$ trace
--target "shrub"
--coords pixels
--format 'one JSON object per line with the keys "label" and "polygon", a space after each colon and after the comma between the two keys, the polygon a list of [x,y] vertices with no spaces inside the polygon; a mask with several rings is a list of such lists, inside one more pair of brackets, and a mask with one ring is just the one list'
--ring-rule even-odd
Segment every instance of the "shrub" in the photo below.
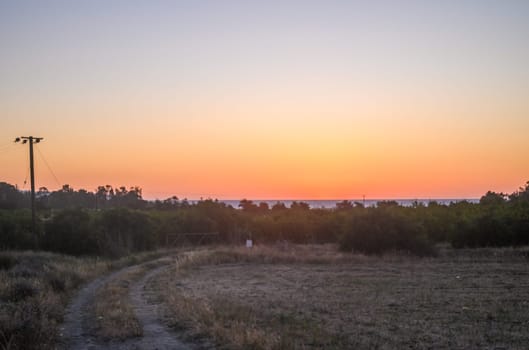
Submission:
{"label": "shrub", "polygon": [[31,231],[31,213],[27,210],[0,210],[0,249],[34,249],[36,246],[36,236]]}
{"label": "shrub", "polygon": [[96,254],[98,249],[96,239],[92,232],[91,221],[90,217],[87,212],[80,209],[67,209],[57,214],[46,226],[45,234],[42,243],[43,248],[47,250],[57,252],[76,255]]}
{"label": "shrub", "polygon": [[155,230],[150,218],[145,213],[124,209],[113,209],[102,212],[97,221],[96,226],[99,246],[102,253],[111,256],[119,256],[128,254],[134,252],[151,249],[155,246],[156,241]]}
{"label": "shrub", "polygon": [[366,254],[382,254],[388,252],[402,252],[419,256],[429,256],[435,254],[435,248],[432,242],[427,239],[423,232],[422,228],[410,219],[399,213],[388,208],[384,209],[379,208],[367,210],[365,214],[352,216],[350,222],[346,227],[345,232],[340,240],[340,249],[346,251],[353,251]]}
{"label": "shrub", "polygon": [[8,270],[16,264],[16,260],[14,257],[7,255],[0,255],[0,270]]}
{"label": "shrub", "polygon": [[527,245],[529,242],[529,221],[522,216],[518,218],[512,209],[507,210],[485,211],[478,216],[472,219],[462,220],[458,226],[458,231],[452,236],[451,243],[453,247],[457,248],[517,246]]}
{"label": "shrub", "polygon": [[2,300],[13,302],[18,302],[26,299],[27,298],[35,296],[39,291],[35,285],[29,281],[24,279],[21,279],[11,284],[10,288],[7,289],[6,294],[2,296]]}

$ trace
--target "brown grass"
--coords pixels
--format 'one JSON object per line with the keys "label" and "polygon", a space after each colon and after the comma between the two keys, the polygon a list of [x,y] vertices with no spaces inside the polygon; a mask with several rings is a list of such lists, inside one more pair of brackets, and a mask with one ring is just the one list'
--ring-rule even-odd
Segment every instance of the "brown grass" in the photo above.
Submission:
{"label": "brown grass", "polygon": [[41,252],[1,252],[0,256],[3,261],[11,260],[12,264],[3,264],[4,268],[0,272],[0,349],[16,349],[49,348],[53,347],[57,334],[58,325],[62,320],[64,308],[71,293],[82,283],[109,269],[109,264],[105,261],[94,259],[78,259],[66,256]]}
{"label": "brown grass", "polygon": [[108,283],[96,293],[94,305],[94,322],[95,326],[94,335],[99,338],[105,340],[123,340],[129,338],[142,336],[142,329],[135,315],[129,300],[129,288],[131,281],[138,279],[145,271],[145,267],[136,267]]}
{"label": "brown grass", "polygon": [[171,260],[165,259],[160,259],[146,263],[134,266],[125,271],[116,278],[113,279],[97,292],[95,296],[93,317],[95,326],[94,335],[98,338],[106,341],[117,340],[123,340],[136,337],[141,337],[143,333],[140,323],[136,316],[129,297],[131,285],[142,277],[147,271],[163,264],[167,264]]}
{"label": "brown grass", "polygon": [[78,288],[87,281],[112,270],[158,257],[169,253],[165,251],[150,252],[127,257],[117,260],[110,260],[95,258],[79,258],[63,255],[44,252],[20,251],[2,251],[0,255],[0,349],[54,349],[59,333],[59,326],[63,319],[65,308],[69,300]]}
{"label": "brown grass", "polygon": [[282,247],[258,247],[252,250],[223,248],[189,255],[178,263],[172,271],[158,280],[168,312],[168,321],[173,327],[184,331],[188,337],[207,337],[219,346],[231,349],[309,349],[313,348],[364,349],[427,348],[444,349],[492,349],[496,348],[525,349],[529,341],[529,280],[527,250],[509,249],[455,250],[443,248],[438,258],[421,259],[403,256],[369,257],[338,254],[332,247],[291,246],[286,249]]}

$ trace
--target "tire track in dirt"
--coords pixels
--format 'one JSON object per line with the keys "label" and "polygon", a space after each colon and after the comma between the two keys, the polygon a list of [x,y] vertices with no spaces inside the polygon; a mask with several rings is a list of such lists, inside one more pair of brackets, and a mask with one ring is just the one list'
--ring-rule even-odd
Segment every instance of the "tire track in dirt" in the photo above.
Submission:
{"label": "tire track in dirt", "polygon": [[156,267],[147,272],[138,280],[133,282],[129,290],[129,297],[136,316],[143,329],[143,337],[131,338],[124,341],[112,341],[104,342],[94,338],[93,329],[90,324],[92,315],[90,308],[93,304],[97,291],[105,285],[136,268],[153,263],[149,262],[124,268],[105,276],[95,279],[80,290],[67,308],[61,332],[60,349],[82,350],[113,349],[162,350],[166,349],[183,350],[191,350],[196,347],[181,342],[176,338],[176,334],[170,332],[160,321],[158,315],[158,305],[149,302],[148,295],[154,291],[146,291],[147,282],[170,266],[171,261],[166,257],[153,262],[167,262],[160,266]]}
{"label": "tire track in dirt", "polygon": [[160,350],[164,349],[183,350],[190,350],[194,348],[183,343],[175,338],[173,334],[159,321],[159,313],[158,308],[160,304],[154,304],[149,301],[152,297],[156,295],[156,291],[150,290],[146,288],[149,281],[169,267],[166,265],[155,268],[147,273],[136,283],[131,288],[129,294],[136,316],[140,322],[143,330],[143,337],[135,344],[140,349],[156,349]]}
{"label": "tire track in dirt", "polygon": [[98,290],[106,284],[131,270],[137,266],[132,266],[116,271],[106,276],[100,277],[94,280],[81,289],[66,309],[64,321],[61,330],[61,348],[75,350],[95,349],[100,348],[95,338],[89,333],[91,333],[87,326],[90,311],[88,309],[90,305],[94,302],[95,295]]}

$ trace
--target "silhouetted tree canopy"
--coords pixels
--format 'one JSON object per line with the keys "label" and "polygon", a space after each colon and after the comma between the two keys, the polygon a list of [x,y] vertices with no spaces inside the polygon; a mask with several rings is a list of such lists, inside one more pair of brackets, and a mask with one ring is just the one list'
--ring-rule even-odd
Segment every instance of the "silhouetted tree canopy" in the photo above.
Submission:
{"label": "silhouetted tree canopy", "polygon": [[29,194],[7,183],[0,183],[0,249],[31,249],[40,248],[70,254],[120,255],[170,244],[202,244],[207,241],[199,234],[211,232],[214,242],[241,244],[250,236],[259,244],[286,241],[297,243],[338,243],[343,250],[374,254],[382,254],[389,251],[403,251],[411,254],[426,255],[435,253],[434,244],[447,241],[455,247],[510,246],[529,245],[529,182],[511,194],[488,192],[482,196],[478,204],[464,201],[444,205],[433,201],[427,205],[417,202],[410,206],[401,206],[395,201],[380,201],[376,207],[365,207],[360,203],[352,203],[346,200],[338,202],[333,209],[311,208],[308,203],[295,201],[288,207],[279,201],[270,207],[266,202],[256,203],[247,199],[241,200],[237,209],[216,200],[209,199],[192,202],[173,196],[163,200],[147,201],[142,198],[142,190],[138,187],[113,187],[109,185],[99,186],[93,191],[82,189],[76,190],[67,184],[54,192],[42,187],[37,191],[38,225],[39,236],[32,233]]}

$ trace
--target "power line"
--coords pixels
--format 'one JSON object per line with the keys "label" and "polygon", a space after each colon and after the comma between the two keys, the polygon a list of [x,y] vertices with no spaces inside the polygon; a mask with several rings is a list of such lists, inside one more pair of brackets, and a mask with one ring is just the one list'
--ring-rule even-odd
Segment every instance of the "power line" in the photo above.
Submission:
{"label": "power line", "polygon": [[51,168],[51,167],[44,156],[39,147],[36,147],[37,151],[39,154],[39,155],[52,175],[54,179],[59,187],[59,189],[62,185],[58,178],[55,174]]}
{"label": "power line", "polygon": [[24,189],[27,183],[27,181],[30,171],[30,167],[28,166],[25,177],[23,183],[22,189]]}
{"label": "power line", "polygon": [[0,149],[4,148],[8,146],[12,146],[12,142],[7,142],[9,143],[5,143],[0,146]]}
{"label": "power line", "polygon": [[13,146],[15,145],[10,144],[6,145],[0,146],[0,154],[7,153],[12,151],[16,148]]}

